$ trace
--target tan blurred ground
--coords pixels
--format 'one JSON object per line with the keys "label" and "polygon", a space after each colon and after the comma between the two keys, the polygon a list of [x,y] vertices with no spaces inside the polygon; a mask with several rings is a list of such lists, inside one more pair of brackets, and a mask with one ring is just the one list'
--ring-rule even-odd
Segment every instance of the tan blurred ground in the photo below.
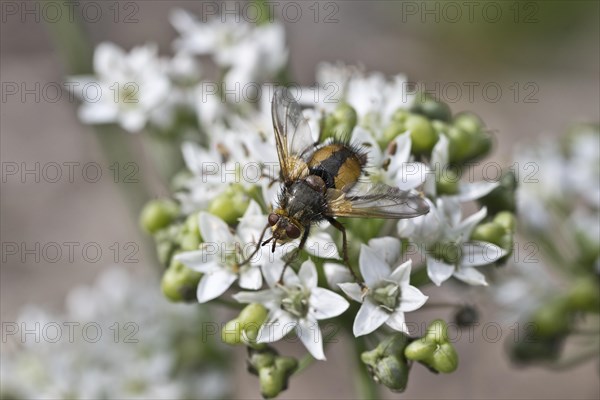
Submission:
{"label": "tan blurred ground", "polygon": [[[452,106],[454,111],[471,110],[481,115],[489,127],[497,132],[498,146],[493,158],[503,164],[509,163],[511,151],[520,143],[540,134],[549,139],[560,133],[573,121],[598,121],[600,103],[599,48],[598,7],[593,8],[588,19],[579,20],[580,30],[561,26],[550,35],[543,32],[551,22],[542,20],[519,33],[506,36],[509,44],[498,45],[498,36],[479,35],[476,30],[457,33],[458,26],[419,22],[413,19],[404,23],[398,11],[400,2],[374,2],[348,1],[338,3],[337,24],[313,23],[310,17],[287,25],[293,70],[302,84],[312,83],[315,65],[320,61],[360,62],[370,69],[390,73],[405,72],[411,80],[430,82],[497,82],[505,91],[498,102],[492,104],[478,96],[473,103],[464,96]],[[117,186],[107,177],[98,183],[87,183],[79,179],[72,183],[21,183],[12,179],[2,184],[0,213],[2,242],[98,242],[105,250],[112,243],[141,242],[135,221],[131,219]],[[433,376],[423,368],[414,368],[407,393],[389,398],[431,398],[452,399],[479,398],[592,399],[599,398],[598,365],[590,364],[561,374],[538,369],[511,369],[500,342],[490,345],[477,336],[474,343],[463,340],[457,344],[462,363],[457,373],[450,376]],[[64,100],[56,103],[24,101],[13,98],[1,104],[1,162],[98,162],[108,174],[108,163],[104,160],[91,130],[78,122],[75,114],[76,104]],[[109,253],[98,263],[22,263],[12,257],[1,264],[1,303],[2,321],[13,320],[19,307],[31,302],[55,309],[60,307],[69,288],[77,284],[91,282],[96,274],[112,260]],[[1,26],[1,81],[31,84],[62,81],[64,68],[48,37],[44,24],[10,19]],[[174,34],[167,21],[166,12],[174,4],[198,11],[199,3],[187,2],[139,1],[139,24],[115,24],[105,20],[88,26],[94,41],[111,40],[126,47],[156,40],[165,53]],[[328,362],[314,366],[292,382],[291,387],[281,398],[352,398],[351,356],[342,342],[327,348]],[[257,382],[245,373],[242,350],[238,350],[237,394],[241,398],[257,398]],[[515,83],[535,83],[537,103],[515,102],[509,88]],[[131,269],[142,270],[151,259],[140,250],[140,262],[131,265]],[[147,163],[140,159],[140,174],[153,174]],[[584,2],[557,2],[567,9]],[[134,147],[140,141],[131,136]],[[510,334],[506,324],[503,334]]]}

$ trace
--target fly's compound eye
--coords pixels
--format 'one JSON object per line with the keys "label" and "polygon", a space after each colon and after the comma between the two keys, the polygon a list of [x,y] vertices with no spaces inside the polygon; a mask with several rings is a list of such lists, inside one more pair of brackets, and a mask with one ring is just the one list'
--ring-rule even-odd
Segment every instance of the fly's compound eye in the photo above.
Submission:
{"label": "fly's compound eye", "polygon": [[295,225],[291,224],[286,227],[286,235],[291,239],[295,239],[299,237],[301,233],[299,228]]}
{"label": "fly's compound eye", "polygon": [[274,213],[270,213],[268,217],[268,222],[270,226],[274,226],[278,222],[280,218],[279,215],[278,215]]}

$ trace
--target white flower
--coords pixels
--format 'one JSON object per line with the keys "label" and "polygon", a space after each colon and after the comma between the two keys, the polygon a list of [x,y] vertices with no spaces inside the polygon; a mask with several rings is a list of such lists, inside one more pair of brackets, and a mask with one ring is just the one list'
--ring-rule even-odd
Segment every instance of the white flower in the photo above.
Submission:
{"label": "white flower", "polygon": [[356,337],[371,333],[384,324],[398,331],[407,332],[404,313],[416,310],[422,306],[428,299],[420,290],[410,284],[411,260],[397,266],[392,272],[391,265],[395,265],[400,255],[400,241],[392,237],[383,237],[370,240],[368,245],[361,245],[359,260],[359,267],[368,289],[364,293],[358,283],[343,283],[338,285],[352,299],[362,304],[354,321],[353,332]]}
{"label": "white flower", "polygon": [[314,358],[321,360],[325,360],[323,349],[323,338],[318,324],[318,320],[333,318],[343,313],[349,306],[348,302],[341,296],[331,291],[317,286],[317,273],[315,265],[311,260],[307,260],[301,265],[298,275],[289,267],[284,274],[282,285],[277,283],[281,270],[277,268],[264,267],[263,272],[270,289],[256,292],[241,292],[233,296],[236,300],[242,303],[260,303],[270,310],[267,320],[261,327],[256,338],[259,343],[274,342],[281,339],[293,329],[304,345]]}
{"label": "white flower", "polygon": [[101,43],[96,49],[94,55],[94,66],[95,76],[77,76],[70,78],[76,84],[75,93],[84,101],[79,110],[79,117],[83,122],[93,124],[118,122],[128,132],[139,132],[145,125],[152,111],[164,102],[169,95],[170,83],[161,65],[157,52],[157,46],[150,44],[133,48],[129,53],[125,53],[122,49],[111,43]]}
{"label": "white flower", "polygon": [[271,263],[280,263],[278,259],[266,256],[254,257],[248,262],[240,266],[253,251],[259,239],[266,220],[258,204],[252,201],[244,215],[240,220],[235,234],[231,233],[227,224],[220,219],[206,212],[199,213],[199,228],[204,241],[201,245],[200,250],[185,252],[176,255],[175,259],[192,269],[206,274],[200,280],[197,291],[198,302],[203,303],[221,296],[238,278],[240,287],[248,289],[259,289],[262,285],[262,277],[259,266]]}
{"label": "white flower", "polygon": [[459,200],[455,198],[439,198],[436,205],[429,201],[430,213],[410,220],[401,220],[398,225],[398,232],[400,236],[409,238],[417,247],[421,254],[427,257],[427,267],[428,275],[432,282],[439,286],[452,276],[471,285],[487,285],[484,275],[477,271],[475,267],[491,264],[507,254],[506,250],[490,243],[470,240],[472,230],[487,216],[487,208],[483,208],[476,213],[461,221],[462,217]]}
{"label": "white flower", "polygon": [[[429,197],[433,198],[437,197],[436,176],[450,173],[449,164],[449,141],[445,134],[441,134],[438,141],[433,149],[430,164],[430,169],[428,172],[424,187],[424,191]],[[445,197],[456,197],[459,201],[464,202],[475,200],[480,198],[486,195],[499,186],[499,182],[495,182],[486,180],[477,182],[459,182],[458,187],[458,194],[450,196],[445,195]]]}

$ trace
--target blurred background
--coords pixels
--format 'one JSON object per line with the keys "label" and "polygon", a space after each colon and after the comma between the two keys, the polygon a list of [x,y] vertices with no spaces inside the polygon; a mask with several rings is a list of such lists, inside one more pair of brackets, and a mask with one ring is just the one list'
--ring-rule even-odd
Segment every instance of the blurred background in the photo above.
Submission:
{"label": "blurred background", "polygon": [[[294,80],[306,86],[315,82],[314,69],[320,61],[342,61],[389,74],[405,73],[410,81],[422,82],[429,91],[451,105],[452,111],[470,110],[481,116],[497,138],[493,159],[502,165],[510,165],[514,149],[535,139],[552,140],[575,122],[596,122],[600,120],[600,58],[599,1],[475,1],[473,10],[459,2],[361,1],[333,1],[318,3],[320,14],[315,22],[313,2],[295,2],[303,13],[297,19],[292,9],[285,15],[285,1],[277,2],[275,16],[285,24]],[[128,252],[135,251],[134,262],[124,265],[142,280],[151,275],[154,254],[131,212],[148,198],[169,194],[157,179],[152,164],[144,158],[143,145],[135,134],[122,138],[133,151],[127,157],[139,167],[137,184],[114,179],[115,166],[103,156],[112,134],[102,137],[76,119],[77,101],[65,95],[53,102],[50,96],[23,95],[22,89],[62,82],[69,71],[66,60],[73,56],[89,63],[92,54],[71,54],[56,44],[63,34],[59,25],[31,15],[14,14],[8,4],[35,9],[35,2],[2,2],[2,21],[0,35],[2,98],[0,117],[0,151],[3,167],[0,207],[2,251],[1,281],[1,322],[14,321],[23,305],[36,304],[55,311],[62,309],[68,289],[90,282],[109,265],[124,262]],[[503,339],[493,344],[476,334],[472,344],[465,338],[456,344],[462,361],[456,375],[434,376],[422,367],[414,369],[404,398],[464,399],[469,398],[599,398],[598,364],[589,363],[563,373],[536,368],[516,369],[510,365],[503,348]],[[122,13],[133,11],[125,3],[135,3],[135,23],[116,22],[108,1],[101,6],[104,16],[83,25],[88,38],[75,38],[93,44],[111,40],[126,49],[148,42],[158,42],[161,53],[169,53],[175,32],[168,22],[168,10],[179,6],[201,16],[207,1],[158,1],[120,2]],[[350,398],[354,396],[348,356],[341,342],[327,348],[328,363],[318,363],[296,378],[280,398]],[[92,243],[103,250],[101,256],[90,261],[77,249],[72,260],[64,254],[52,263],[53,255],[36,259],[8,253],[7,243],[14,243],[20,249],[66,242]],[[73,182],[63,178],[57,182],[5,174],[9,166],[34,168],[35,163],[76,163]],[[244,350],[234,350],[234,378],[230,383],[237,398],[258,398],[257,381],[245,371]],[[90,163],[100,166],[102,176],[94,183],[81,178],[81,168]],[[482,323],[493,320],[493,306],[483,304]],[[8,95],[9,84],[16,83],[20,91],[18,95]],[[511,321],[501,321],[505,335],[510,334]],[[126,174],[123,163],[115,168]]]}

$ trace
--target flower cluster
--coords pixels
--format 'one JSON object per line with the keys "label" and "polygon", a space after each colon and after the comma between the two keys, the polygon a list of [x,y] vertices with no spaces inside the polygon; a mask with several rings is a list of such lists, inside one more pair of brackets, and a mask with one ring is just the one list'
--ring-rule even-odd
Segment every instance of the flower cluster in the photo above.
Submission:
{"label": "flower cluster", "polygon": [[[511,359],[520,364],[545,363],[555,368],[578,365],[582,361],[598,357],[598,318],[600,314],[600,288],[597,281],[600,271],[600,193],[600,128],[596,125],[576,125],[557,143],[547,141],[521,148],[516,155],[516,165],[522,165],[526,177],[517,194],[517,202],[522,213],[522,232],[536,251],[536,258],[518,263],[512,274],[504,276],[494,296],[504,309],[521,320],[519,339],[509,345]],[[565,350],[567,342],[572,344]]]}
{"label": "flower cluster", "polygon": [[[172,399],[177,398],[221,398],[228,392],[224,370],[226,359],[222,349],[217,349],[202,339],[204,323],[210,321],[209,315],[187,307],[171,304],[160,296],[151,282],[143,283],[120,266],[105,270],[92,287],[79,287],[72,290],[67,297],[67,312],[63,315],[52,314],[37,308],[26,308],[17,319],[18,333],[7,336],[10,340],[3,344],[1,376],[3,398],[61,398],[84,399],[111,398],[115,399],[134,398]],[[29,332],[25,337],[20,333],[22,328]]]}
{"label": "flower cluster", "polygon": [[[348,141],[368,157],[361,178],[364,183],[385,184],[420,197],[429,207],[429,213],[412,219],[341,219],[347,232],[348,248],[342,248],[343,237],[327,222],[313,228],[305,244],[300,238],[276,246],[262,247],[270,213],[278,202],[280,169],[271,115],[271,101],[275,85],[290,85],[287,76],[285,37],[280,24],[256,25],[218,20],[201,22],[181,9],[171,14],[171,20],[180,36],[173,44],[177,54],[171,59],[160,59],[150,46],[125,53],[111,45],[100,45],[95,54],[96,79],[106,86],[112,78],[124,89],[129,80],[139,83],[139,93],[124,92],[123,96],[145,97],[143,103],[112,102],[102,121],[118,121],[126,130],[171,131],[174,145],[179,146],[186,167],[172,178],[173,195],[167,199],[152,200],[141,212],[140,223],[154,238],[159,259],[166,267],[162,282],[163,293],[171,300],[227,304],[249,304],[238,317],[226,324],[222,333],[223,342],[248,346],[250,371],[259,376],[263,396],[274,397],[287,386],[288,379],[304,365],[279,354],[269,344],[295,334],[313,359],[325,360],[324,339],[318,321],[331,319],[352,333],[360,344],[365,336],[375,339],[391,334],[375,353],[363,357],[375,380],[397,391],[405,387],[413,360],[439,372],[453,372],[458,361],[456,352],[449,341],[430,341],[432,334],[423,332],[424,343],[443,347],[444,351],[413,354],[407,345],[421,336],[411,338],[406,319],[429,300],[420,288],[431,282],[437,286],[456,280],[470,285],[487,286],[486,271],[504,262],[511,250],[514,227],[514,189],[503,180],[471,182],[463,171],[470,162],[484,158],[491,149],[492,138],[481,120],[472,113],[453,114],[447,105],[423,93],[412,93],[403,76],[388,77],[343,64],[320,64],[314,87],[294,86],[290,91],[302,107],[302,115],[310,129],[308,140],[326,143]],[[390,370],[374,362],[382,357],[405,372],[393,376],[382,376]],[[148,74],[158,84],[151,95],[141,92]],[[100,122],[86,117],[97,106],[83,102],[81,116],[85,122]],[[215,81],[205,78],[205,62],[218,70]],[[342,262],[345,251],[357,265]],[[478,210],[462,217],[474,205]]]}

